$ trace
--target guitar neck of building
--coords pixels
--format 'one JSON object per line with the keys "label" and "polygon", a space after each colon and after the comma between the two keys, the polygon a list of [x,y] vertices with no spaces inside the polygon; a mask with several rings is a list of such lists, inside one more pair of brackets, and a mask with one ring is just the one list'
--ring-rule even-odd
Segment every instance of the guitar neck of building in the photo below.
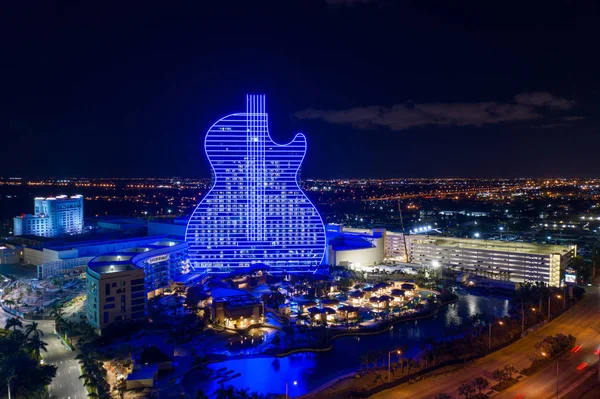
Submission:
{"label": "guitar neck of building", "polygon": [[248,241],[260,242],[265,242],[265,227],[266,223],[265,204],[265,190],[266,186],[265,163],[265,151],[266,139],[269,137],[268,132],[265,95],[247,95],[246,117],[247,137],[246,187],[247,205],[246,209],[247,233],[247,237]]}

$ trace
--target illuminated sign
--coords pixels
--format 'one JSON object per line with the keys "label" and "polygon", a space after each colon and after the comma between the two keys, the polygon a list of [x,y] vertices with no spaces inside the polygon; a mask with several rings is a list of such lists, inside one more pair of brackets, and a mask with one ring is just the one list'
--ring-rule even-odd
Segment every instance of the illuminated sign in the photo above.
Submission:
{"label": "illuminated sign", "polygon": [[572,268],[567,268],[565,271],[565,283],[576,283],[577,276],[576,274],[576,270]]}
{"label": "illuminated sign", "polygon": [[279,270],[294,271],[315,270],[324,257],[326,242],[324,224],[317,210],[297,184],[297,174],[306,153],[306,137],[298,133],[290,143],[283,145],[276,144],[270,137],[264,95],[247,95],[246,100],[246,112],[229,115],[221,119],[208,129],[204,144],[205,152],[213,171],[212,187],[193,212],[187,226],[186,235],[192,267],[207,269],[212,272],[225,272],[233,268],[247,267],[255,263],[264,263]]}
{"label": "illuminated sign", "polygon": [[169,255],[158,255],[160,256],[153,257],[148,259],[148,263],[151,264],[158,263],[164,261],[169,260]]}

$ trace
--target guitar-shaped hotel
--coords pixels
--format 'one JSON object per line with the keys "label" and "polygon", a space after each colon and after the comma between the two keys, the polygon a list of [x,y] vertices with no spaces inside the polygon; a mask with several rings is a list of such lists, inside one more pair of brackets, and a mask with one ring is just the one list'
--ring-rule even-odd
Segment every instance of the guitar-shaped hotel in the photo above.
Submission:
{"label": "guitar-shaped hotel", "polygon": [[265,95],[246,95],[246,112],[229,115],[219,120],[209,128],[205,139],[204,148],[212,168],[212,187],[195,209],[189,221],[186,232],[191,264],[194,269],[205,269],[213,273],[224,273],[258,263],[265,264],[274,272],[314,271],[321,263],[325,254],[326,240],[324,224],[317,210],[298,185],[297,176],[307,150],[306,137],[299,132],[290,143],[283,145],[276,144],[269,135]]}

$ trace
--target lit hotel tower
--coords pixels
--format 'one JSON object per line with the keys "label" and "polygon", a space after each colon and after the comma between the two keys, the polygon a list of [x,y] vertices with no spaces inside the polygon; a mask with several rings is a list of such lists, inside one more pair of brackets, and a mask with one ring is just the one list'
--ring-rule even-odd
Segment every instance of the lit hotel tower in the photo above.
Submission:
{"label": "lit hotel tower", "polygon": [[206,269],[213,273],[225,273],[234,268],[247,267],[255,263],[264,263],[274,271],[314,271],[323,260],[326,243],[324,224],[317,210],[297,184],[297,174],[306,153],[306,137],[299,132],[289,144],[281,145],[274,143],[268,132],[268,120],[264,95],[247,95],[246,100],[246,112],[229,115],[219,120],[209,128],[205,140],[205,152],[211,165],[213,178],[212,187],[193,212],[187,227],[186,234],[192,267]]}

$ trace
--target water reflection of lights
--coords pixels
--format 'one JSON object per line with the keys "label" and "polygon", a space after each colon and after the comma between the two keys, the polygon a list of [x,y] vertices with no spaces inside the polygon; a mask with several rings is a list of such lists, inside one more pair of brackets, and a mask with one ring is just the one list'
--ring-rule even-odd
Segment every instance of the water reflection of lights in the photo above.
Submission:
{"label": "water reflection of lights", "polygon": [[[317,353],[302,353],[280,358],[274,363],[274,358],[264,358],[256,357],[230,360],[212,364],[208,367],[215,370],[225,367],[234,374],[240,373],[240,376],[230,380],[230,384],[237,388],[250,387],[250,391],[258,391],[263,394],[272,393],[285,394],[285,381],[298,381],[298,385],[293,391],[294,396],[304,394],[336,377],[354,372],[361,367],[360,358],[365,354],[374,350],[385,351],[402,346],[404,352],[409,356],[419,351],[425,339],[432,338],[438,340],[446,339],[461,334],[467,326],[463,324],[473,312],[501,317],[506,315],[509,307],[509,300],[473,295],[460,295],[459,302],[442,308],[436,317],[398,324],[387,334],[358,337],[342,337],[334,340],[332,351]],[[197,374],[191,372],[184,384],[189,392],[194,392],[194,386],[202,386],[206,391],[211,392],[218,388],[217,380],[203,379]],[[242,353],[254,354],[250,347],[235,351],[230,346],[233,356]],[[257,351],[261,350],[255,342],[255,346]],[[250,339],[245,344],[250,346]]]}
{"label": "water reflection of lights", "polygon": [[462,324],[462,317],[459,316],[458,311],[458,307],[453,305],[449,305],[447,310],[445,314],[445,326],[448,327],[457,327]]}
{"label": "water reflection of lights", "polygon": [[481,309],[478,308],[478,302],[476,297],[471,295],[468,295],[465,299],[467,300],[469,316],[470,317],[477,315],[479,313],[481,313]]}

